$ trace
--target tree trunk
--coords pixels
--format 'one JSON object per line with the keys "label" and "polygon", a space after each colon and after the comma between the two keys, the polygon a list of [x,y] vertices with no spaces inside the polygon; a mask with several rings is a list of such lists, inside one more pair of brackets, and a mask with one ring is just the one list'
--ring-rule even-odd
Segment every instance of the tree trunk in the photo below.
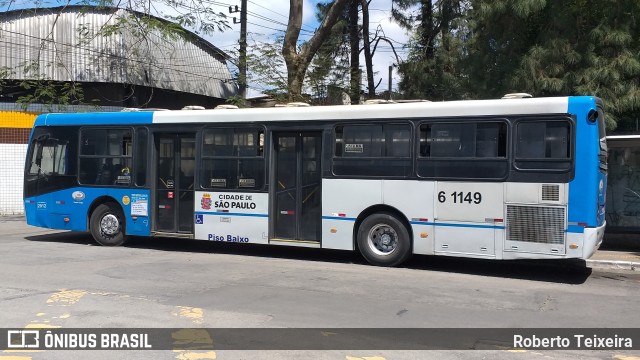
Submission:
{"label": "tree trunk", "polygon": [[349,25],[350,55],[350,96],[352,105],[358,104],[360,99],[360,87],[361,81],[359,59],[359,47],[360,43],[358,26],[359,22],[358,10],[359,0],[352,0],[349,9]]}
{"label": "tree trunk", "polygon": [[369,35],[369,21],[368,4],[367,0],[361,0],[361,4],[363,16],[363,25],[362,29],[363,33],[364,50],[365,62],[367,73],[367,79],[368,95],[369,99],[373,99],[375,96],[375,86],[374,82],[373,69],[371,47]]}
{"label": "tree trunk", "polygon": [[327,15],[314,34],[298,51],[297,43],[302,25],[302,18],[303,0],[290,0],[290,5],[289,18],[282,49],[282,53],[287,67],[289,99],[293,101],[302,100],[302,87],[307,69],[313,58],[325,39],[330,35],[331,29],[336,23],[343,8],[350,0],[336,0],[327,13]]}

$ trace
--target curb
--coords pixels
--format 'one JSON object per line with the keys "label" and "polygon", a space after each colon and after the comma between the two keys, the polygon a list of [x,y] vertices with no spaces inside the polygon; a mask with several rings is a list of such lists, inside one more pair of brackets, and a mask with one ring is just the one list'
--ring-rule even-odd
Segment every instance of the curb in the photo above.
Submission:
{"label": "curb", "polygon": [[604,269],[624,270],[633,271],[640,271],[640,262],[626,261],[597,260],[586,260],[586,266],[593,268]]}

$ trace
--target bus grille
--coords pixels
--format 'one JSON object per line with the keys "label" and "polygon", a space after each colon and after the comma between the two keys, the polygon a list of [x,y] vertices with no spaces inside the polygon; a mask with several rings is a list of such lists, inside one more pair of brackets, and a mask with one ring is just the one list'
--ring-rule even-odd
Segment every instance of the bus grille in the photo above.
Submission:
{"label": "bus grille", "polygon": [[563,244],[565,233],[565,209],[557,207],[524,206],[516,205],[507,205],[507,210],[506,233],[507,240],[538,243],[555,244]]}
{"label": "bus grille", "polygon": [[559,185],[542,184],[542,192],[541,197],[542,201],[549,201],[558,202],[559,200]]}

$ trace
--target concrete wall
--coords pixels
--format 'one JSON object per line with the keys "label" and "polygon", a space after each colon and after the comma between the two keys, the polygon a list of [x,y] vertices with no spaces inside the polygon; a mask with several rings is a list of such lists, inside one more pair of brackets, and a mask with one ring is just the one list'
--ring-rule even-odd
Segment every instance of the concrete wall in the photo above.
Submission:
{"label": "concrete wall", "polygon": [[25,158],[27,149],[28,138],[35,119],[39,112],[27,111],[17,108],[15,104],[0,103],[0,214],[20,214],[24,213],[24,209],[22,197],[23,193],[23,178]]}
{"label": "concrete wall", "polygon": [[25,157],[27,149],[27,144],[0,144],[0,214],[4,215],[9,214],[24,214],[23,198],[23,172]]}

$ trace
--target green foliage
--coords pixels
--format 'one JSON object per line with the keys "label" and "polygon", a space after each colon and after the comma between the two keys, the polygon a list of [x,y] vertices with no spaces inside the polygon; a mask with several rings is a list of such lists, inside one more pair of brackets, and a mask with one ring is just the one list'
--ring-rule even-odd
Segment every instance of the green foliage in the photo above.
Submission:
{"label": "green foliage", "polygon": [[25,110],[32,104],[43,104],[48,112],[56,111],[64,111],[70,105],[93,105],[97,107],[97,100],[93,100],[87,103],[84,97],[84,92],[80,84],[72,82],[66,83],[52,81],[48,80],[39,79],[37,80],[25,80],[21,81],[20,85],[24,90],[34,90],[26,95],[19,96],[16,102]]}
{"label": "green foliage", "polygon": [[[410,51],[408,59],[399,65],[399,72],[402,78],[398,86],[406,98],[419,98],[433,100],[451,100],[469,97],[467,76],[461,76],[466,70],[464,66],[464,61],[467,51],[466,41],[469,36],[467,20],[464,16],[468,10],[465,1],[451,0],[434,1],[421,1],[422,6],[432,6],[430,11],[421,10],[419,15],[413,21],[419,20],[421,24],[414,33],[414,37],[410,44]],[[403,21],[409,21],[406,15]],[[432,18],[426,19],[426,15]]]}
{"label": "green foliage", "polygon": [[[637,0],[605,1],[596,2],[585,0],[555,1],[545,0],[472,0],[460,2],[461,17],[446,21],[444,9],[457,1],[440,0],[433,3],[432,30],[441,32],[430,41],[434,51],[428,57],[424,49],[430,45],[425,42],[424,29],[415,31],[410,56],[399,68],[403,78],[401,85],[407,96],[418,96],[433,99],[470,98],[496,98],[511,92],[528,92],[538,96],[596,95],[604,100],[608,128],[624,130],[635,128],[639,120],[640,104],[640,4]],[[417,4],[418,0],[396,0],[396,3]],[[422,6],[430,2],[422,0]]]}
{"label": "green foliage", "polygon": [[[344,24],[338,24],[333,30],[333,35],[322,46],[314,58],[305,77],[307,86],[305,90],[310,92],[313,99],[325,98],[328,92],[328,88],[332,86],[345,87],[348,81],[349,66],[348,51],[348,43],[345,44],[339,35]],[[289,100],[287,95],[288,91],[287,70],[284,58],[281,49],[282,37],[278,36],[272,42],[254,41],[248,48],[247,65],[250,70],[248,74],[249,82],[263,84],[268,88],[260,89],[263,93],[268,94],[280,102],[285,102]]]}
{"label": "green foliage", "polygon": [[[327,99],[329,88],[334,87],[345,89],[348,87],[350,70],[350,50],[348,32],[349,21],[348,16],[348,10],[346,7],[331,30],[331,34],[324,41],[322,45],[314,57],[312,62],[306,75],[306,82],[309,86],[313,98],[318,99]],[[318,3],[316,13],[318,21],[322,21],[332,3]]]}
{"label": "green foliage", "polygon": [[278,93],[287,93],[288,86],[287,83],[287,72],[285,62],[281,52],[281,47],[282,37],[276,37],[273,42],[264,42],[252,40],[253,44],[248,47],[247,65],[250,70],[248,74],[249,82],[254,82],[264,84],[273,92]]}
{"label": "green foliage", "polygon": [[237,106],[240,108],[244,108],[249,106],[249,105],[248,101],[241,96],[239,95],[235,95],[230,97],[225,101],[228,104]]}
{"label": "green foliage", "polygon": [[[638,81],[640,75],[639,46],[638,40],[639,30],[634,14],[640,14],[640,4],[636,1],[606,2],[589,2],[582,0],[566,2],[541,2],[537,0],[503,0],[499,6],[493,1],[479,0],[481,11],[476,19],[477,29],[485,32],[500,46],[495,49],[505,49],[514,61],[499,59],[497,63],[501,75],[505,81],[497,90],[502,92],[521,91],[531,92],[537,96],[593,95],[603,98],[606,107],[608,128],[614,129],[618,121],[628,117],[639,110]],[[482,42],[475,42],[476,47],[471,55],[471,59],[491,68],[483,58],[492,59],[491,53],[494,48],[485,46],[481,47]],[[495,22],[508,16],[512,10],[521,19],[516,23],[508,22],[504,25],[495,26]]]}

